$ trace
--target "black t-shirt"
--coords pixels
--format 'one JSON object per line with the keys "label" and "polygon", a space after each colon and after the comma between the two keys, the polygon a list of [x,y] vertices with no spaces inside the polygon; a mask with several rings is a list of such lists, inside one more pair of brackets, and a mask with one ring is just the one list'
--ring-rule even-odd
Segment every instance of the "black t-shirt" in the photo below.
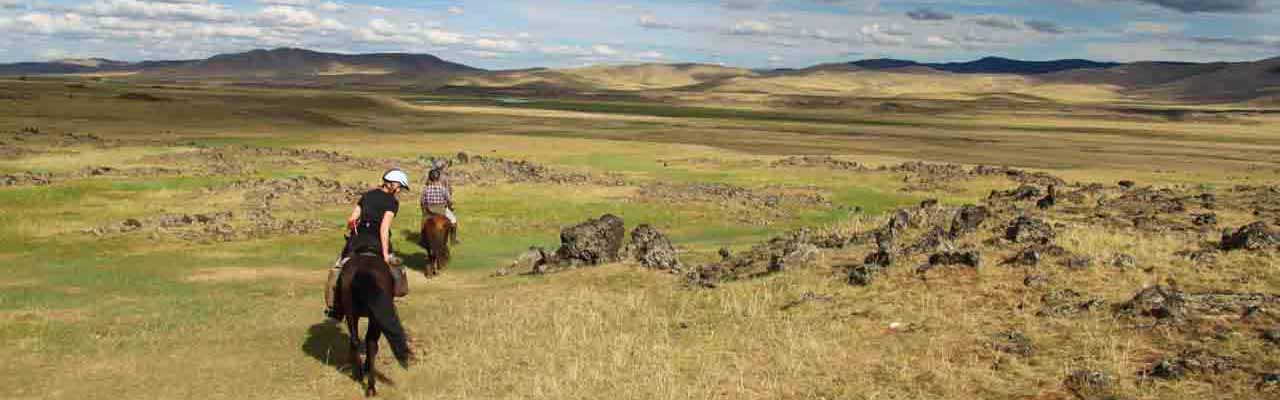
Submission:
{"label": "black t-shirt", "polygon": [[[358,230],[356,250],[372,251],[381,255],[379,231],[384,216],[386,212],[398,213],[399,203],[394,196],[380,189],[375,189],[363,194],[358,203],[361,209],[361,214],[357,229]],[[387,237],[390,241],[390,232]]]}

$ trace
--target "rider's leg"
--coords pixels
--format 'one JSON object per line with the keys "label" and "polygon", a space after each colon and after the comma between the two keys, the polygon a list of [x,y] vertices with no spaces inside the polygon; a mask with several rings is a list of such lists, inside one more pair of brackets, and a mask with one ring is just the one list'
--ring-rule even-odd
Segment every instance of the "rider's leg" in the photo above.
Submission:
{"label": "rider's leg", "polygon": [[338,277],[341,271],[342,266],[346,259],[344,258],[335,262],[332,268],[329,270],[324,293],[324,298],[326,307],[325,312],[326,316],[333,318],[336,318],[337,314],[334,303],[335,294],[337,289],[337,285]]}
{"label": "rider's leg", "polygon": [[458,238],[458,223],[457,218],[452,209],[453,208],[445,208],[445,216],[449,221],[449,232],[450,240],[451,244],[457,245],[461,242]]}

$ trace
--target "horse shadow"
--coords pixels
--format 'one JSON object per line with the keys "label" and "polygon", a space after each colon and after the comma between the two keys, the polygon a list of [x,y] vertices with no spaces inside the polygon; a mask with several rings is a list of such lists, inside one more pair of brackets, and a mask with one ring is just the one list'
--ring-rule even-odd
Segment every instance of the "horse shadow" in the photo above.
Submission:
{"label": "horse shadow", "polygon": [[[405,267],[425,274],[429,259],[426,252],[415,252],[411,254],[399,251],[395,251],[396,256],[401,259]],[[425,250],[421,243],[421,236],[420,232],[405,230],[402,233],[406,239],[417,245],[417,247]]]}
{"label": "horse shadow", "polygon": [[[308,335],[302,346],[302,351],[314,359],[346,375],[358,383],[364,383],[354,379],[350,369],[350,359],[349,336],[343,329],[343,324],[330,320],[312,325],[308,330]],[[394,387],[396,383],[375,368],[375,378],[381,383]],[[364,352],[364,344],[362,340],[359,351]]]}

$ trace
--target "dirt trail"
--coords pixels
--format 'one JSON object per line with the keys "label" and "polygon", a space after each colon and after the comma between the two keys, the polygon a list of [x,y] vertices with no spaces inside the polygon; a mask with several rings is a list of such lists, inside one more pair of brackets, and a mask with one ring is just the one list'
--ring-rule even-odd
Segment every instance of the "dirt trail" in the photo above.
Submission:
{"label": "dirt trail", "polygon": [[682,120],[678,118],[651,116],[597,113],[574,111],[510,108],[491,106],[435,105],[414,104],[393,97],[381,95],[370,95],[369,98],[387,106],[401,109],[418,111],[469,114],[481,114],[526,117],[574,119],[641,122],[674,122]]}

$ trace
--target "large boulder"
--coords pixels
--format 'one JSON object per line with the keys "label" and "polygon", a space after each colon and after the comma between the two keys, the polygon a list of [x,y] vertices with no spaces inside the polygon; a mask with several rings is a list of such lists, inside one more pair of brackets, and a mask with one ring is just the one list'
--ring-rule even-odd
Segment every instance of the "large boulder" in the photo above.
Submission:
{"label": "large boulder", "polygon": [[[525,252],[514,259],[506,270],[509,273],[517,271],[524,271],[534,274],[540,274],[545,272],[545,266],[553,261],[543,248],[534,246],[530,248]],[[498,275],[506,275],[506,273],[502,273]]]}
{"label": "large boulder", "polygon": [[1136,293],[1131,300],[1121,305],[1118,310],[1121,314],[1133,317],[1149,317],[1158,320],[1179,320],[1185,316],[1185,309],[1186,297],[1184,293],[1172,288],[1157,285],[1142,289]]}
{"label": "large boulder", "polygon": [[965,234],[978,230],[981,225],[990,215],[988,208],[984,206],[977,206],[968,204],[961,207],[954,217],[949,232],[952,238],[957,238]]}
{"label": "large boulder", "polygon": [[631,234],[630,252],[643,267],[665,270],[680,271],[681,263],[677,256],[677,252],[668,238],[659,231],[646,224],[642,224],[636,227]]}
{"label": "large boulder", "polygon": [[1280,246],[1280,233],[1273,232],[1268,227],[1265,222],[1259,221],[1241,227],[1233,232],[1224,232],[1221,243],[1222,250],[1258,250],[1270,247]]}
{"label": "large boulder", "polygon": [[609,213],[597,219],[592,219],[561,231],[561,246],[556,252],[557,257],[564,262],[592,265],[598,265],[620,261],[619,252],[622,247],[625,234],[624,221],[620,218]]}
{"label": "large boulder", "polygon": [[1020,216],[1007,227],[1005,233],[1005,238],[1016,243],[1047,243],[1053,240],[1056,234],[1051,225],[1042,220],[1025,216]]}

